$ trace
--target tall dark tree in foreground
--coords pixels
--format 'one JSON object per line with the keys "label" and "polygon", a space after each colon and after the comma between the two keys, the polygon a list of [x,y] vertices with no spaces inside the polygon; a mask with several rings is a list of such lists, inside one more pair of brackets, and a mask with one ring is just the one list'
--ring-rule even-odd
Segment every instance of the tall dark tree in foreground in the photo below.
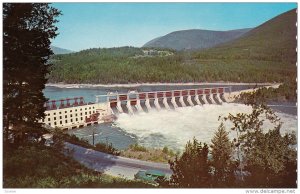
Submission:
{"label": "tall dark tree in foreground", "polygon": [[50,41],[57,36],[56,17],[60,15],[60,12],[46,3],[3,3],[3,53],[4,57],[3,64],[3,98],[4,116],[3,120],[4,126],[4,138],[6,140],[9,132],[16,136],[22,137],[25,133],[38,134],[42,126],[38,121],[44,118],[44,103],[47,101],[42,92],[47,81],[46,76],[49,72],[49,64],[47,64],[49,57],[53,54],[50,48]]}
{"label": "tall dark tree in foreground", "polygon": [[223,123],[221,123],[221,124],[215,134],[215,135],[211,141],[212,142],[211,147],[211,151],[212,159],[211,163],[213,170],[213,181],[214,187],[222,187],[224,188],[234,186],[235,182],[235,178],[234,171],[235,167],[234,163],[231,159],[233,150],[231,141],[229,140],[228,133],[225,128]]}

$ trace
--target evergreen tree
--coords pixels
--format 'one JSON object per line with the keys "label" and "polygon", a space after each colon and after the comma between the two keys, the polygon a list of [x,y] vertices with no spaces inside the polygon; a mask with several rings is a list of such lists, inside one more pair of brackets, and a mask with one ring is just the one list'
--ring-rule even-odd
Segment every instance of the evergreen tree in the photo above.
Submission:
{"label": "evergreen tree", "polygon": [[47,64],[49,57],[53,54],[50,48],[51,39],[57,37],[56,17],[60,15],[60,12],[46,3],[4,3],[3,6],[3,82],[4,130],[4,139],[7,139],[9,131],[15,136],[15,141],[17,136],[24,137],[24,134],[38,135],[41,128],[39,121],[44,118],[44,104],[46,101],[42,91],[47,80],[46,76],[49,72],[49,64]]}
{"label": "evergreen tree", "polygon": [[228,132],[226,131],[223,123],[221,123],[212,140],[211,150],[212,160],[211,165],[212,163],[213,171],[213,179],[214,187],[228,187],[233,186],[235,181],[234,172],[234,164],[232,160],[231,161],[232,149],[232,144],[229,139],[228,134]]}
{"label": "evergreen tree", "polygon": [[180,158],[176,157],[174,161],[169,162],[171,170],[173,171],[170,182],[171,186],[188,188],[186,187],[197,188],[206,188],[211,187],[211,179],[210,168],[208,160],[208,146],[199,142],[194,138],[193,142],[188,142],[183,153]]}
{"label": "evergreen tree", "polygon": [[[243,187],[260,187],[264,188],[269,187],[296,187],[296,151],[294,146],[296,143],[296,138],[295,134],[287,134],[283,137],[280,133],[280,129],[282,124],[278,117],[270,108],[263,104],[259,104],[257,100],[254,100],[258,97],[254,94],[247,96],[246,103],[252,106],[252,112],[248,114],[244,113],[239,113],[235,115],[229,114],[229,116],[224,118],[224,120],[229,120],[233,125],[232,130],[236,132],[237,135],[234,141],[239,164],[239,174],[242,180]],[[271,129],[267,130],[264,124],[267,121],[274,126]],[[269,131],[266,134],[265,131]]]}
{"label": "evergreen tree", "polygon": [[296,182],[297,178],[296,170],[297,170],[296,163],[296,150],[292,146],[296,146],[296,138],[295,134],[286,134],[285,136],[281,136],[280,132],[280,128],[278,127],[266,133],[258,132],[255,134],[248,134],[248,139],[245,143],[249,149],[245,149],[246,166],[245,170],[249,171],[249,175],[245,177],[246,186],[253,187],[258,187],[267,188],[265,187],[278,188],[286,187],[291,188],[296,188],[297,186]]}

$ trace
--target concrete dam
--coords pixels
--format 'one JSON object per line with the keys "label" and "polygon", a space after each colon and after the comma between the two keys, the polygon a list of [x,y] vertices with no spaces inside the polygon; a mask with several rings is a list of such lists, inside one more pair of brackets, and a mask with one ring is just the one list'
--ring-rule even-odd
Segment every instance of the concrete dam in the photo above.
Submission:
{"label": "concrete dam", "polygon": [[[105,95],[96,95],[96,102],[92,102],[86,103],[82,97],[78,97],[56,100],[50,100],[45,105],[46,110],[45,113],[46,117],[40,121],[49,127],[53,128],[58,127],[65,130],[87,126],[105,122],[111,122],[118,117],[118,115],[122,113],[131,114],[137,114],[140,112],[148,112],[154,110],[158,111],[162,109],[170,109],[170,110],[188,106],[200,106],[204,104],[221,104],[232,100],[231,87],[217,87],[215,88],[208,88],[190,89],[178,90],[158,91],[144,92],[130,91],[127,93],[110,92]],[[106,99],[104,102],[100,102],[99,98]]]}
{"label": "concrete dam", "polygon": [[125,94],[113,93],[107,93],[107,101],[109,104],[109,109],[111,109],[112,114],[117,115],[121,113],[134,114],[138,112],[148,112],[152,110],[169,109],[175,109],[179,107],[193,106],[207,104],[221,104],[226,101],[225,91],[230,92],[230,88],[207,88],[183,90],[162,91],[148,92],[141,92],[131,91]]}

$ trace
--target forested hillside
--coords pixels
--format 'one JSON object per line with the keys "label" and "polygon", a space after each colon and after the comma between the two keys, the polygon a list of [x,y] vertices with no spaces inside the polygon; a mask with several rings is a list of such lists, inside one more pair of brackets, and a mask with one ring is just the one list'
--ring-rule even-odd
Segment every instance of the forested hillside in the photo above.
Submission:
{"label": "forested hillside", "polygon": [[103,49],[90,49],[75,53],[60,55],[56,55],[52,58],[53,66],[48,82],[53,83],[57,82],[72,83],[126,83],[149,82],[199,82],[222,81],[245,82],[295,82],[296,76],[296,33],[296,11],[292,10],[273,19],[250,31],[241,38],[228,44],[207,50],[194,52],[180,51],[172,51],[172,55],[164,56],[136,57],[144,55],[143,48],[126,47]]}
{"label": "forested hillside", "polygon": [[247,33],[242,37],[229,43],[224,44],[201,52],[195,53],[195,57],[199,59],[222,59],[220,60],[244,59],[274,61],[280,61],[284,63],[290,63],[295,64],[297,57],[296,49],[297,45],[296,37],[297,33],[297,26],[296,28],[297,16],[296,9],[293,9],[274,18],[255,28]]}

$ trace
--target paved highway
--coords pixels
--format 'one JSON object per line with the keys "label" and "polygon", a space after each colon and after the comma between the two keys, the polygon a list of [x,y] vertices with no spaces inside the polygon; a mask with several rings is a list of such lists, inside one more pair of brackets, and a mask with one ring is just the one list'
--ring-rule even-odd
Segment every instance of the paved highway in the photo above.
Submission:
{"label": "paved highway", "polygon": [[129,179],[134,179],[134,175],[140,170],[144,170],[153,169],[166,173],[169,177],[172,173],[168,164],[159,163],[143,161],[140,160],[127,158],[108,154],[90,149],[85,148],[69,143],[65,143],[65,148],[71,151],[73,158],[88,168],[114,176],[117,176]]}

